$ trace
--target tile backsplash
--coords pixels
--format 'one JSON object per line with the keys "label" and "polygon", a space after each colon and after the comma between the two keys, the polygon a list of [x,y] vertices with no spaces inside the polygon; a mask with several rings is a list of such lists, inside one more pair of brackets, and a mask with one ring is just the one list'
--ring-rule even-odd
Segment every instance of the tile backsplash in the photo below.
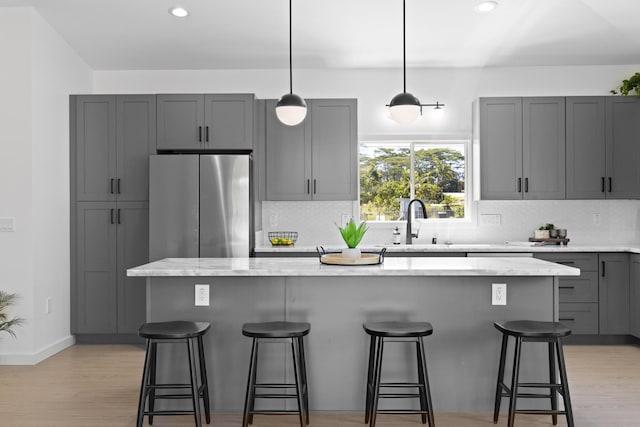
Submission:
{"label": "tile backsplash", "polygon": [[[541,224],[552,223],[558,228],[566,228],[572,244],[611,244],[620,245],[640,243],[640,201],[630,200],[559,200],[555,201],[472,201],[471,218],[463,222],[435,222],[427,221],[420,224],[419,237],[414,243],[431,243],[432,237],[437,237],[439,243],[450,241],[454,243],[503,243],[507,241],[526,241]],[[343,243],[335,224],[342,224],[344,220],[357,215],[358,209],[357,202],[342,201],[332,202],[266,202],[262,203],[262,229],[264,233],[261,245],[268,245],[266,237],[268,231],[297,231],[299,235],[297,244],[302,246],[313,245],[338,245]],[[362,244],[391,244],[393,229],[398,225],[404,242],[405,222],[380,224],[371,223]]]}

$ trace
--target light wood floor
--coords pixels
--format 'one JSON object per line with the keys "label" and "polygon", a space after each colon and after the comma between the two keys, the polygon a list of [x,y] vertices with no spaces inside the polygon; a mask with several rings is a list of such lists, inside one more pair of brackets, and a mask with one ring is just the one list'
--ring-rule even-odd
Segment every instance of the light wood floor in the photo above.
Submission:
{"label": "light wood floor", "polygon": [[[100,346],[76,345],[34,366],[0,366],[0,427],[134,427],[144,350],[135,346]],[[623,427],[640,426],[640,346],[566,346],[565,351],[568,368],[576,427]],[[437,427],[450,427],[493,426],[491,414],[445,414],[436,412],[435,416]],[[312,413],[310,426],[315,427],[352,427],[364,425],[362,414],[336,414]],[[256,416],[253,424],[257,427],[274,427],[297,426],[296,416]],[[379,415],[378,427],[421,426],[418,416],[389,416]],[[551,416],[516,415],[517,427],[534,427],[551,425]],[[211,425],[221,427],[240,426],[241,418],[238,414],[213,414]],[[192,417],[156,417],[153,426],[194,426]],[[506,417],[502,414],[498,426],[506,426]],[[558,425],[565,426],[564,418],[560,418]]]}

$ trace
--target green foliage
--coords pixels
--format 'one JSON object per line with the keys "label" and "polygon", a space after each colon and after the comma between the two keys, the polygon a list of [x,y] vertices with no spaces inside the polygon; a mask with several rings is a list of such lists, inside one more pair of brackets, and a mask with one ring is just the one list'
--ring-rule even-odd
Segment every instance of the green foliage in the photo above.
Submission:
{"label": "green foliage", "polygon": [[613,94],[618,94],[618,90],[621,95],[625,96],[629,95],[630,92],[635,91],[635,95],[640,95],[640,72],[636,72],[635,74],[628,79],[624,79],[619,87],[610,91]]}
{"label": "green foliage", "polygon": [[0,290],[0,330],[8,333],[15,339],[16,335],[12,328],[21,325],[25,320],[20,318],[15,317],[9,321],[6,311],[10,306],[14,304],[18,297],[16,294],[10,294]]}
{"label": "green foliage", "polygon": [[548,223],[545,225],[543,225],[539,227],[539,230],[553,230],[555,228],[554,225],[555,224]]}
{"label": "green foliage", "polygon": [[344,228],[337,226],[348,248],[356,248],[362,239],[368,228],[365,221],[361,222],[359,226],[356,226],[355,222],[352,218],[345,226]]}

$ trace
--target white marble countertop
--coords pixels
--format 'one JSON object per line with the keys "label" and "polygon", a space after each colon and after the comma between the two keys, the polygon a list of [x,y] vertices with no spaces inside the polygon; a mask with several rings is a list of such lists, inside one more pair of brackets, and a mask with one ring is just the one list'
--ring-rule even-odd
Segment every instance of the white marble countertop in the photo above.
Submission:
{"label": "white marble countertop", "polygon": [[[481,244],[471,243],[449,244],[416,244],[408,245],[404,244],[398,245],[361,245],[361,250],[379,251],[382,247],[386,247],[388,252],[401,253],[427,252],[460,253],[475,252],[482,253],[486,252],[513,253],[556,252],[562,253],[581,252],[615,252],[640,253],[640,248],[627,245],[571,245],[537,245],[530,242],[507,242],[503,244]],[[254,248],[256,253],[304,253],[311,252],[316,253],[316,246],[305,246],[277,247],[266,246]],[[326,251],[339,251],[343,248],[333,245],[323,245]]]}
{"label": "white marble countertop", "polygon": [[579,269],[528,257],[495,257],[487,258],[441,257],[436,258],[422,257],[386,257],[383,264],[360,266],[342,266],[321,264],[317,258],[288,258],[168,258],[126,270],[128,276],[157,277],[210,276],[226,277],[279,276],[451,276],[577,276],[581,273]]}

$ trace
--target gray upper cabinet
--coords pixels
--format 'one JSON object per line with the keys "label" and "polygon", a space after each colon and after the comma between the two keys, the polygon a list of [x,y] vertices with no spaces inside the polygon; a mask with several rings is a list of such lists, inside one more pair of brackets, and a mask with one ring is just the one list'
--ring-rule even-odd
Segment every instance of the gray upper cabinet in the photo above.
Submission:
{"label": "gray upper cabinet", "polygon": [[598,255],[600,263],[599,270],[599,326],[600,334],[617,334],[624,335],[629,334],[630,318],[630,303],[629,298],[630,294],[629,287],[630,283],[629,254],[611,253]]}
{"label": "gray upper cabinet", "polygon": [[567,97],[566,102],[566,120],[567,124],[566,135],[566,169],[567,199],[602,199],[606,197],[605,145],[605,97]]}
{"label": "gray upper cabinet", "polygon": [[515,200],[520,199],[565,199],[565,106],[563,97],[543,98],[480,98],[480,152],[481,174],[481,199]]}
{"label": "gray upper cabinet", "polygon": [[633,97],[606,97],[606,168],[608,172],[607,181],[607,197],[619,199],[636,199],[640,198],[640,149],[640,99]]}
{"label": "gray upper cabinet", "polygon": [[275,114],[275,100],[266,100],[265,105],[265,154],[266,200],[357,200],[357,101],[353,99],[307,99],[308,115],[302,123],[296,126],[287,126],[279,122]]}
{"label": "gray upper cabinet", "polygon": [[78,201],[121,201],[148,200],[148,156],[155,147],[156,109],[155,95],[136,95],[116,96],[92,95],[75,97],[75,158],[76,196]]}
{"label": "gray upper cabinet", "polygon": [[231,150],[253,150],[253,126],[254,96],[250,94],[162,94],[157,96],[157,150]]}

